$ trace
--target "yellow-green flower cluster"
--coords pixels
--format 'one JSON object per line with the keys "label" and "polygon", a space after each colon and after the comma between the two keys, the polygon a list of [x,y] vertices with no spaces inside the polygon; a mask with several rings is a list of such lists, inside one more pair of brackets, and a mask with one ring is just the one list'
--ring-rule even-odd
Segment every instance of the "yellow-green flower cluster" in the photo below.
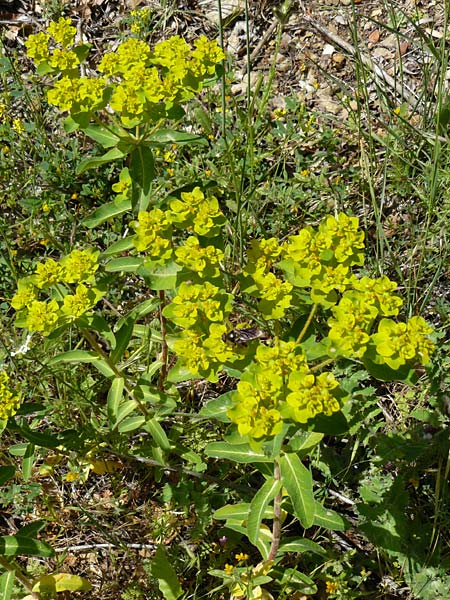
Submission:
{"label": "yellow-green flower cluster", "polygon": [[197,235],[211,237],[217,235],[226,220],[219,206],[217,198],[212,196],[206,198],[203,192],[199,187],[195,187],[191,192],[181,192],[181,199],[175,199],[170,202],[171,216],[171,220],[179,229],[183,229],[189,231],[194,231]]}
{"label": "yellow-green flower cluster", "polygon": [[243,270],[243,274],[250,275],[256,273],[265,274],[277,261],[282,251],[282,249],[277,239],[272,237],[273,238],[258,240],[252,240],[250,249],[247,252],[247,263]]}
{"label": "yellow-green flower cluster", "polygon": [[286,311],[290,306],[292,298],[291,291],[293,287],[291,283],[282,280],[276,277],[272,272],[265,274],[256,273],[253,276],[257,291],[251,294],[261,299],[258,304],[258,309],[266,320],[272,319],[280,319],[285,315]]}
{"label": "yellow-green flower cluster", "polygon": [[120,171],[119,181],[112,185],[112,190],[118,194],[115,201],[118,201],[129,198],[131,194],[132,188],[132,180],[127,166]]}
{"label": "yellow-green flower cluster", "polygon": [[87,113],[102,109],[106,105],[105,94],[105,78],[81,77],[75,79],[66,76],[55,82],[53,89],[48,90],[47,99],[49,103],[59,108],[63,111],[67,111],[74,115],[80,113]]}
{"label": "yellow-green flower cluster", "polygon": [[52,43],[59,45],[62,48],[57,48],[58,51],[65,50],[74,43],[76,28],[71,25],[71,20],[67,18],[61,17],[57,23],[53,22],[49,25],[47,32],[41,32],[37,34],[30,35],[28,39],[25,43],[28,55],[38,66],[42,63],[48,61],[52,54],[50,47]]}
{"label": "yellow-green flower cluster", "polygon": [[283,259],[280,264],[288,280],[296,287],[311,287],[311,298],[313,302],[329,307],[336,303],[338,294],[352,286],[351,266],[363,265],[364,233],[358,230],[358,219],[341,213],[336,218],[331,216],[321,223],[317,231],[310,227],[303,228],[298,235],[290,236],[283,247]]}
{"label": "yellow-green flower cluster", "polygon": [[412,364],[418,363],[423,364],[429,363],[431,355],[434,349],[434,345],[429,338],[432,329],[421,316],[411,317],[406,323],[396,323],[389,319],[382,319],[379,324],[377,333],[373,334],[372,339],[375,345],[377,354],[377,362],[383,362],[393,369],[397,369],[407,363]]}
{"label": "yellow-green flower cluster", "polygon": [[332,373],[327,372],[316,375],[310,371],[303,351],[297,343],[279,341],[274,347],[267,347],[262,345],[257,348],[255,360],[242,377],[232,397],[233,406],[227,413],[232,422],[236,423],[240,434],[256,439],[275,435],[281,431],[285,421],[304,423],[318,414],[330,415],[340,409],[339,397],[343,396]]}
{"label": "yellow-green flower cluster", "polygon": [[371,334],[377,317],[396,316],[402,304],[401,299],[393,293],[397,285],[384,276],[375,280],[365,277],[353,281],[353,290],[345,292],[337,305],[332,308],[333,316],[328,319],[329,331],[328,335],[330,355],[363,359],[368,351],[371,360],[377,363],[385,363],[394,370],[406,364],[428,363],[434,347],[429,337],[432,330],[421,317],[413,317],[406,323],[397,323],[390,319],[382,318],[378,325],[377,333]]}
{"label": "yellow-green flower cluster", "polygon": [[130,27],[130,31],[133,33],[138,34],[148,28],[150,24],[152,13],[152,9],[149,7],[145,7],[140,9],[130,11],[130,16],[132,20]]}
{"label": "yellow-green flower cluster", "polygon": [[265,319],[279,319],[283,317],[291,302],[292,296],[290,293],[293,287],[291,283],[281,280],[270,270],[273,265],[278,259],[282,251],[281,246],[275,238],[270,238],[266,240],[252,240],[250,248],[247,253],[247,263],[243,270],[244,275],[248,276],[252,282],[247,291],[253,296],[260,299],[258,309]]}
{"label": "yellow-green flower cluster", "polygon": [[138,220],[131,223],[131,225],[136,232],[133,241],[134,247],[140,252],[146,252],[149,259],[153,262],[162,264],[171,258],[173,252],[172,245],[172,227],[171,216],[168,211],[163,212],[160,208],[155,208],[150,211],[140,211],[138,215]]}
{"label": "yellow-green flower cluster", "polygon": [[96,78],[81,77],[79,66],[87,55],[89,48],[83,45],[74,45],[76,31],[69,19],[62,18],[56,23],[52,23],[47,31],[30,36],[26,43],[28,55],[37,65],[51,71],[60,71],[63,76],[48,93],[48,102],[73,115],[80,113],[88,113],[105,108],[108,97],[110,109],[117,113],[124,127],[134,127],[142,123],[155,122],[167,116],[174,104],[180,104],[190,99],[201,90],[205,81],[215,74],[216,67],[224,58],[224,54],[215,41],[209,41],[204,37],[197,38],[193,50],[180,36],[174,36],[155,45],[153,51],[145,41],[132,38],[120,44],[115,51],[104,55],[97,69],[104,77]]}
{"label": "yellow-green flower cluster", "polygon": [[190,192],[181,192],[181,199],[175,199],[170,202],[170,209],[165,211],[155,208],[150,211],[140,211],[137,220],[130,224],[136,233],[133,239],[133,245],[140,252],[145,252],[149,260],[156,264],[164,264],[174,258],[178,265],[194,272],[199,279],[217,279],[220,274],[220,263],[224,256],[222,250],[212,245],[207,245],[196,236],[192,235],[184,242],[174,249],[172,238],[174,228],[186,231],[193,231],[200,236],[210,238],[217,235],[226,220],[215,197],[206,198],[200,188],[196,187]]}
{"label": "yellow-green flower cluster", "polygon": [[214,279],[220,276],[219,263],[223,258],[223,252],[219,249],[211,245],[202,247],[198,238],[194,236],[190,236],[183,245],[179,246],[175,251],[176,261],[179,265],[183,266],[190,270],[195,272],[201,279]]}
{"label": "yellow-green flower cluster", "polygon": [[[87,249],[85,250],[74,250],[59,261],[49,258],[45,262],[38,264],[33,275],[18,281],[18,289],[11,301],[11,306],[18,312],[16,325],[25,327],[31,331],[39,332],[46,336],[50,334],[56,327],[68,321],[72,321],[91,310],[103,294],[95,287],[86,287],[84,283],[95,284],[95,274],[98,268],[98,260],[99,252]],[[46,291],[49,297],[45,300],[38,299],[42,291]],[[74,294],[70,294],[70,284],[78,284]],[[56,297],[61,299],[57,301]]]}
{"label": "yellow-green flower cluster", "polygon": [[61,310],[62,314],[66,316],[69,321],[73,321],[80,317],[93,307],[97,301],[96,292],[91,288],[87,288],[84,284],[79,284],[76,289],[74,294],[68,294],[64,296],[63,303]]}
{"label": "yellow-green flower cluster", "polygon": [[370,334],[371,328],[378,314],[376,306],[372,303],[368,302],[364,294],[356,291],[350,291],[345,293],[342,298],[336,306],[332,308],[333,317],[328,318],[328,324],[330,328],[328,335],[330,342],[330,352],[331,356],[340,356],[358,358],[362,358],[366,351],[370,340]]}
{"label": "yellow-green flower cluster", "polygon": [[232,296],[208,282],[201,284],[195,284],[183,282],[178,289],[178,293],[173,299],[172,303],[166,306],[162,314],[184,329],[173,345],[174,350],[184,366],[193,374],[213,381],[217,380],[217,372],[224,363],[231,361],[237,356],[232,347],[223,341],[222,337],[226,330],[224,322],[231,309]]}
{"label": "yellow-green flower cluster", "polygon": [[[385,276],[375,279],[364,276],[360,279],[352,278],[352,289],[344,292],[341,299],[332,309],[333,316],[328,319],[329,330],[328,337],[330,355],[362,359],[370,349],[370,358],[378,363],[384,363],[395,369],[407,363],[421,362],[426,364],[434,346],[427,336],[432,331],[422,318],[414,317],[407,323],[397,323],[390,319],[382,318],[378,327],[378,333],[372,335],[372,330],[377,318],[392,316],[397,316],[402,305],[402,299],[394,293],[397,285]],[[417,322],[420,326],[416,331],[414,327]]]}
{"label": "yellow-green flower cluster", "polygon": [[21,403],[20,395],[12,391],[9,385],[9,375],[4,371],[0,371],[0,420],[6,420],[16,413]]}
{"label": "yellow-green flower cluster", "polygon": [[90,283],[94,281],[94,276],[98,269],[98,262],[99,252],[90,250],[78,250],[76,249],[61,259],[60,264],[63,270],[63,274],[62,281],[66,283]]}
{"label": "yellow-green flower cluster", "polygon": [[362,265],[364,261],[364,233],[359,228],[359,220],[355,217],[350,217],[341,212],[337,217],[329,216],[319,226],[315,241],[321,257],[326,262],[329,260],[327,255],[332,252],[334,260],[339,264],[347,266],[358,265]]}
{"label": "yellow-green flower cluster", "polygon": [[42,333],[42,335],[47,336],[56,328],[59,320],[59,303],[54,299],[47,302],[36,300],[31,303],[26,309],[26,319],[25,324],[28,330]]}

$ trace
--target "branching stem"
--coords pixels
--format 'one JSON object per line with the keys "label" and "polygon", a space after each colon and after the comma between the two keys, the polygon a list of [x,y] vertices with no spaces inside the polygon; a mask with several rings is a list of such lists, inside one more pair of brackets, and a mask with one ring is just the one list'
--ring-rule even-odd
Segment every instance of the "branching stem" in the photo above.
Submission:
{"label": "branching stem", "polygon": [[[272,534],[272,541],[270,551],[268,556],[268,560],[271,561],[275,559],[279,546],[280,542],[281,530],[281,511],[282,491],[282,487],[277,494],[274,500],[274,510]],[[277,460],[275,460],[274,465],[274,479],[280,482],[281,478],[281,473],[279,464]]]}
{"label": "branching stem", "polygon": [[167,375],[167,371],[168,349],[166,337],[166,320],[163,314],[163,309],[165,305],[165,295],[163,290],[159,291],[160,306],[159,311],[160,325],[162,341],[161,356],[161,360],[162,364],[159,377],[158,388],[161,391],[163,391],[165,382]]}
{"label": "branching stem", "polygon": [[302,340],[311,323],[312,320],[317,310],[317,304],[314,304],[311,310],[307,320],[297,338],[296,343],[299,344]]}

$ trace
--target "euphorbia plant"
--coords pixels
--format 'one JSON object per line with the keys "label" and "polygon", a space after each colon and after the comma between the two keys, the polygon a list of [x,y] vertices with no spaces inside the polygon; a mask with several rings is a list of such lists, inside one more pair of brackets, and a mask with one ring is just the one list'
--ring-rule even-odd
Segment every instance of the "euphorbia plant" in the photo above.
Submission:
{"label": "euphorbia plant", "polygon": [[[57,23],[52,23],[46,31],[30,36],[26,43],[28,55],[36,64],[39,75],[54,75],[55,80],[47,95],[48,102],[68,114],[64,125],[68,131],[81,130],[109,152],[101,156],[87,159],[79,167],[78,172],[109,162],[127,158],[132,175],[133,193],[133,205],[142,209],[148,207],[151,183],[155,175],[154,149],[168,143],[187,144],[208,144],[202,136],[166,127],[181,122],[185,113],[182,105],[200,93],[204,86],[215,81],[225,54],[215,41],[209,41],[204,35],[196,40],[193,49],[179,35],[160,42],[151,49],[147,43],[133,37],[121,43],[115,51],[104,54],[97,68],[100,74],[84,75],[86,68],[85,62],[90,50],[90,45],[75,42],[76,30],[69,19],[61,17]],[[102,211],[102,219],[130,209],[130,203],[124,202],[118,206],[117,202],[109,207],[111,211]]]}
{"label": "euphorbia plant", "polygon": [[[220,508],[215,514],[229,528],[247,536],[261,554],[261,564],[246,571],[231,568],[213,573],[223,578],[237,597],[269,597],[261,586],[274,578],[288,589],[294,579],[305,593],[314,593],[314,581],[291,569],[288,575],[277,568],[285,552],[311,549],[303,538],[281,539],[281,523],[287,512],[295,516],[304,527],[346,528],[345,520],[315,499],[313,478],[305,460],[327,433],[343,433],[352,406],[353,382],[338,378],[341,361],[355,363],[377,379],[411,381],[418,365],[428,363],[433,347],[430,328],[420,315],[398,323],[402,301],[395,291],[397,285],[386,277],[373,278],[357,271],[363,269],[364,237],[356,218],[341,214],[327,217],[317,229],[306,227],[282,243],[275,238],[252,240],[244,267],[228,264],[224,230],[226,218],[216,197],[199,186],[151,201],[157,205],[149,209],[151,180],[154,174],[152,148],[178,136],[161,128],[165,120],[182,119],[181,105],[200,91],[204,82],[213,77],[223,54],[216,44],[201,38],[193,51],[178,37],[156,45],[153,50],[135,39],[123,43],[116,52],[104,56],[99,67],[102,78],[80,77],[79,68],[89,49],[74,45],[74,29],[64,18],[26,44],[41,73],[61,74],[49,94],[49,101],[70,114],[66,125],[79,128],[110,150],[105,156],[86,160],[82,168],[130,156],[130,166],[124,169],[114,190],[119,194],[118,201],[89,221],[91,227],[119,212],[136,211],[129,224],[134,233],[102,253],[94,248],[77,248],[59,260],[49,258],[38,266],[34,274],[20,281],[11,305],[17,310],[17,325],[41,335],[66,340],[68,330],[77,332],[91,346],[89,351],[78,348],[49,359],[49,364],[88,362],[109,380],[107,417],[98,430],[126,434],[141,428],[151,435],[154,462],[164,466],[176,448],[160,421],[169,420],[179,398],[174,382],[203,379],[215,383],[223,369],[238,380],[236,388],[209,402],[194,417],[217,419],[228,426],[225,439],[208,444],[207,456],[260,466],[265,482],[250,501]],[[100,301],[114,288],[114,273],[126,272],[143,278],[150,297],[116,320],[102,312]],[[230,344],[229,330],[243,325],[241,306],[267,333],[247,344]],[[147,361],[139,350],[139,340],[148,335],[148,326],[140,320],[159,309],[158,351]],[[143,365],[127,362],[129,348]],[[192,140],[193,136],[180,133],[178,139]],[[170,369],[169,350],[176,364]],[[271,519],[271,529],[262,522]],[[133,188],[134,202],[128,201]]]}
{"label": "euphorbia plant", "polygon": [[[237,389],[207,403],[199,414],[231,423],[225,441],[210,443],[205,450],[209,456],[241,462],[263,463],[265,482],[251,502],[222,508],[215,517],[226,520],[226,526],[245,534],[261,553],[266,578],[285,552],[280,533],[282,516],[287,510],[297,517],[305,529],[315,525],[331,528],[345,528],[345,520],[315,501],[312,475],[302,461],[321,441],[323,432],[341,433],[345,427],[346,403],[353,395],[348,382],[339,382],[333,370],[340,360],[357,362],[380,380],[412,380],[417,364],[427,364],[434,346],[428,337],[432,330],[418,315],[405,322],[395,321],[403,302],[395,293],[396,285],[386,277],[373,279],[354,271],[363,264],[364,239],[356,218],[342,214],[327,218],[317,229],[307,228],[278,245],[275,239],[254,241],[248,255],[252,259],[235,278],[256,320],[265,322],[272,339],[235,346],[229,343],[226,334],[239,315],[239,298],[228,291],[220,246],[224,217],[215,200],[197,188],[169,201],[169,208],[140,212],[129,243],[139,255],[106,261],[106,269],[114,271],[119,267],[142,275],[152,291],[162,293],[163,345],[167,342],[179,361],[168,373],[167,383],[200,378],[215,382],[224,368],[238,379]],[[50,259],[39,267],[13,300],[22,321],[31,330],[47,333],[70,322],[91,342],[90,328],[113,342],[109,356],[99,352],[67,354],[52,360],[89,360],[111,379],[111,426],[123,432],[140,427],[147,429],[164,452],[172,447],[159,423],[158,407],[154,400],[157,389],[149,369],[144,386],[132,379],[121,362],[136,321],[145,313],[146,305],[134,311],[128,326],[107,324],[94,311],[94,304],[101,296],[92,279],[97,270],[93,251],[77,251],[78,262],[69,255],[58,263]],[[84,264],[71,270],[71,286],[77,285],[75,294],[70,293],[66,264]],[[289,539],[290,549],[301,548],[305,540]],[[300,573],[305,589],[314,589],[314,583]],[[273,521],[272,532],[261,522],[269,516]],[[235,576],[228,572],[222,576],[236,584]],[[47,305],[37,295],[44,293],[48,296]],[[44,325],[38,325],[37,312],[43,316]],[[140,410],[142,414],[137,419],[129,414]],[[126,391],[131,400],[121,396]],[[92,301],[81,302],[81,296]],[[266,470],[272,464],[272,475]]]}

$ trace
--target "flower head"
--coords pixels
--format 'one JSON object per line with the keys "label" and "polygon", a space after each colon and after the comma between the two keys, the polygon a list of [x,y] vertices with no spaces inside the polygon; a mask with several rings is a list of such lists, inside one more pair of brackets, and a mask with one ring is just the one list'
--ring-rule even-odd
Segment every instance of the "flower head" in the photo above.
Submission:
{"label": "flower head", "polygon": [[4,371],[0,371],[0,419],[3,420],[7,419],[16,413],[20,405],[21,400],[20,395],[11,390],[9,383],[9,375]]}

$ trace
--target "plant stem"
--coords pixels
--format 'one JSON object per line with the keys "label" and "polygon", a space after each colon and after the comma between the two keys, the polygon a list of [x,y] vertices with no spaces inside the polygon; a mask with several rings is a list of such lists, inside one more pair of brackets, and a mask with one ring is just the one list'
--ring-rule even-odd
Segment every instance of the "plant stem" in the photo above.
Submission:
{"label": "plant stem", "polygon": [[158,384],[158,390],[163,391],[165,382],[167,375],[167,369],[168,349],[166,337],[166,320],[163,314],[163,309],[165,305],[165,295],[163,290],[160,290],[159,293],[160,304],[159,313],[161,333],[162,340],[161,357],[162,366],[161,367]]}
{"label": "plant stem", "polygon": [[[272,562],[275,558],[279,547],[280,542],[281,526],[281,519],[280,521],[281,513],[282,487],[277,494],[274,500],[274,512],[272,534],[272,541],[270,551],[268,556],[268,560]],[[278,461],[275,459],[274,466],[274,479],[279,481],[281,478],[281,473]]]}
{"label": "plant stem", "polygon": [[83,336],[92,348],[114,373],[115,376],[124,379],[124,388],[129,396],[131,398],[136,401],[140,409],[146,418],[149,414],[145,406],[133,392],[128,382],[127,378],[110,359],[107,353],[105,353],[89,330],[83,328],[80,330]]}
{"label": "plant stem", "polygon": [[15,577],[20,581],[27,591],[31,592],[34,598],[39,599],[40,595],[32,592],[32,584],[30,580],[21,570],[18,566],[10,562],[2,556],[0,556],[0,566],[6,570],[10,572],[14,572]]}
{"label": "plant stem", "polygon": [[299,344],[302,340],[306,332],[309,327],[312,320],[317,310],[317,304],[314,304],[311,310],[307,320],[297,338],[296,343]]}

